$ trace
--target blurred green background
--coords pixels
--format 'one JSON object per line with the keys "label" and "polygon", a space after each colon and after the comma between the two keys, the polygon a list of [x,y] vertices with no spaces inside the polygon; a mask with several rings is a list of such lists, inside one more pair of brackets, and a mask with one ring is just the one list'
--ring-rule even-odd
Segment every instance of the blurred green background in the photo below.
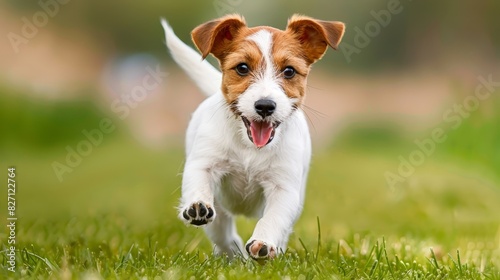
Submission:
{"label": "blurred green background", "polygon": [[[242,13],[250,26],[269,25],[285,29],[287,17],[296,12],[320,19],[344,21],[348,27],[339,51],[330,50],[310,74],[306,111],[310,120],[314,151],[304,213],[296,226],[292,244],[297,244],[297,236],[309,242],[316,238],[316,217],[320,218],[324,235],[339,239],[354,233],[368,232],[379,235],[414,236],[450,247],[469,245],[462,240],[482,240],[484,247],[500,251],[500,32],[500,3],[496,1],[322,1],[151,1],[69,1],[65,4],[52,1],[44,21],[44,8],[37,2],[7,0],[0,3],[0,159],[0,178],[6,183],[7,167],[14,166],[17,171],[17,214],[20,219],[19,237],[51,235],[49,224],[60,221],[76,221],[96,216],[118,217],[128,223],[124,230],[153,231],[163,227],[171,229],[168,247],[191,241],[194,234],[209,251],[209,244],[196,229],[186,228],[176,219],[175,209],[180,193],[184,132],[191,113],[204,97],[174,64],[165,49],[159,18],[165,16],[181,39],[191,44],[189,33],[196,25],[228,13]],[[402,158],[408,159],[418,148],[415,142],[430,139],[435,129],[442,129],[446,136],[421,163],[414,166],[414,172],[393,185],[386,180],[387,172],[398,174]],[[126,106],[125,100],[150,69],[158,69],[169,74],[139,101]],[[481,78],[493,81],[490,94],[462,115],[453,107],[472,99],[481,82]],[[83,131],[96,131],[103,119],[111,122],[116,129],[97,138],[99,144],[85,145],[91,141]],[[400,11],[385,18],[386,24],[377,23],[377,15],[387,15],[388,5],[398,5]],[[243,240],[250,236],[253,221],[240,219]],[[6,217],[6,188],[3,189],[0,217]],[[85,151],[79,160],[71,153],[79,147]],[[82,226],[82,234],[97,234],[86,226]],[[68,168],[58,176],[58,164]],[[367,35],[366,27],[372,28],[373,36]],[[41,233],[39,225],[44,225],[48,232]]]}

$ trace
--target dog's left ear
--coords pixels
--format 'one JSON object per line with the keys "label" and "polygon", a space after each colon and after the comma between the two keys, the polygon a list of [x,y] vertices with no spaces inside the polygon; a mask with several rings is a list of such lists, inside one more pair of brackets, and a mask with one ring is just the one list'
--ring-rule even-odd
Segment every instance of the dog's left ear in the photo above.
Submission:
{"label": "dog's left ear", "polygon": [[323,56],[326,51],[328,46],[332,47],[333,49],[337,49],[338,45],[343,37],[345,29],[345,24],[337,21],[324,21],[318,20],[308,17],[295,14],[288,21],[287,31],[292,33],[302,46],[306,57],[311,65]]}

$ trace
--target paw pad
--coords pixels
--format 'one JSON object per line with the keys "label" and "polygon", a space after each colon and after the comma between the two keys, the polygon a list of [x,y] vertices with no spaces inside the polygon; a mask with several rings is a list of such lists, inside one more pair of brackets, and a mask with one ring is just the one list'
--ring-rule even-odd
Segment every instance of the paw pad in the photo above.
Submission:
{"label": "paw pad", "polygon": [[257,260],[262,259],[273,259],[276,255],[276,247],[265,242],[256,240],[253,240],[246,245],[246,250],[251,257]]}
{"label": "paw pad", "polygon": [[197,226],[201,226],[206,224],[212,221],[215,213],[213,208],[202,202],[198,202],[192,204],[182,212],[182,215],[185,220],[191,224]]}

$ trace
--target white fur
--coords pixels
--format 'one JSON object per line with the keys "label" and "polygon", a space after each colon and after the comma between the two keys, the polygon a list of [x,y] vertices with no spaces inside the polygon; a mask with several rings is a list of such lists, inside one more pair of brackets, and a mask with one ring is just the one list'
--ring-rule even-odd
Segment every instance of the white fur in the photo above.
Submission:
{"label": "white fur", "polygon": [[220,87],[222,79],[222,74],[207,61],[202,59],[201,55],[184,43],[177,37],[168,23],[165,19],[161,19],[161,23],[165,32],[166,44],[173,58],[183,69],[202,91],[207,96],[214,94]]}
{"label": "white fur", "polygon": [[[217,252],[227,253],[231,258],[235,253],[246,252],[241,239],[237,234],[233,216],[239,214],[259,218],[252,235],[248,240],[247,244],[253,241],[264,242],[277,253],[284,251],[294,224],[302,210],[311,152],[311,145],[307,123],[302,111],[290,108],[293,101],[288,99],[279,84],[272,68],[265,70],[262,79],[257,80],[247,91],[240,96],[239,105],[242,113],[257,116],[252,110],[255,101],[264,97],[272,98],[277,104],[277,112],[271,116],[282,122],[276,131],[274,141],[259,149],[254,146],[247,136],[245,127],[240,117],[236,117],[227,104],[219,87],[212,86],[211,79],[218,78],[209,67],[201,63],[199,55],[185,45],[176,37],[164,20],[163,23],[167,38],[167,45],[174,58],[204,91],[214,90],[214,94],[209,97],[196,109],[189,124],[186,137],[186,162],[183,175],[180,217],[183,221],[182,212],[195,203],[201,202],[208,206],[213,206],[216,214],[205,227],[206,233],[215,245]],[[271,61],[270,52],[272,41],[270,35],[263,32],[249,39],[256,41],[263,54]],[[267,67],[273,67],[271,63],[266,63]]]}

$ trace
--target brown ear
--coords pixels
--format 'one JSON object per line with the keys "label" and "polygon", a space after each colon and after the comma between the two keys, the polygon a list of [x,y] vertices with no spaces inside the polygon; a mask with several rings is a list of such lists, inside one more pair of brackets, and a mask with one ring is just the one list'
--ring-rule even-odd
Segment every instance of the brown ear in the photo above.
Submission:
{"label": "brown ear", "polygon": [[211,52],[216,57],[220,59],[224,52],[228,43],[232,41],[241,28],[246,26],[246,22],[242,16],[236,14],[232,14],[197,26],[191,33],[193,41],[202,54],[203,59]]}
{"label": "brown ear", "polygon": [[334,49],[337,49],[338,45],[343,37],[345,29],[344,23],[336,21],[323,21],[295,14],[288,21],[287,31],[292,33],[301,44],[304,50],[306,56],[310,61],[308,62],[313,63],[322,57],[326,50],[328,45]]}

